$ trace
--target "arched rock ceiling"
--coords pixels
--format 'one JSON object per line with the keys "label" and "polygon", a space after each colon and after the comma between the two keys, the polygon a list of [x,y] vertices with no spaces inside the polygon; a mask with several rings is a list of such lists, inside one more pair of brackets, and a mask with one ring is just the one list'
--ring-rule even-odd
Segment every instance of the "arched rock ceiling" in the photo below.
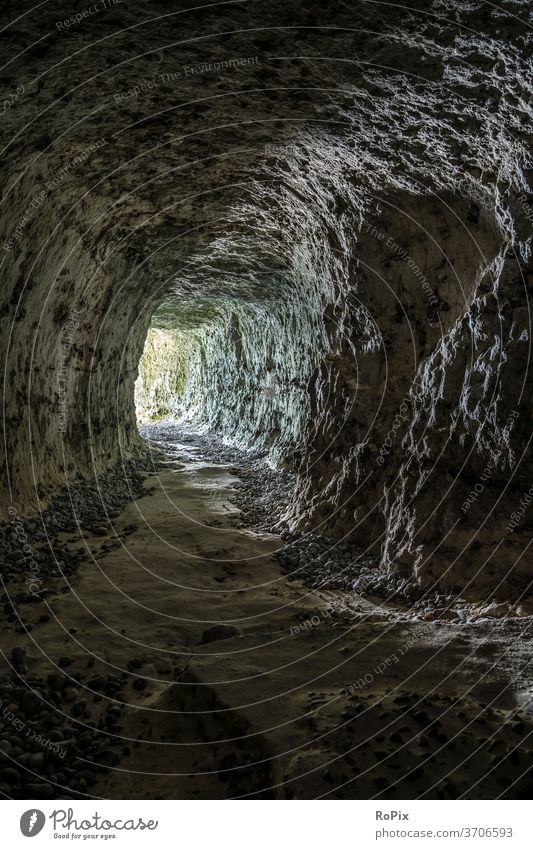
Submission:
{"label": "arched rock ceiling", "polygon": [[[3,161],[1,236],[3,247],[2,337],[6,343],[5,398],[6,493],[25,510],[75,474],[99,472],[140,449],[133,408],[133,383],[149,323],[174,328],[214,328],[212,338],[238,323],[249,359],[260,371],[271,355],[269,338],[279,340],[277,367],[286,403],[276,397],[267,411],[268,441],[301,474],[291,521],[342,530],[356,525],[369,546],[378,546],[388,568],[407,569],[427,578],[427,557],[437,533],[434,516],[448,515],[437,500],[427,511],[427,479],[436,470],[457,488],[449,504],[459,502],[489,458],[498,456],[497,486],[513,478],[518,494],[528,472],[512,466],[530,438],[523,416],[509,432],[509,415],[529,398],[527,286],[531,284],[527,140],[531,119],[531,41],[528,2],[418,2],[390,4],[365,2],[271,2],[107,4],[68,26],[60,23],[88,6],[46,1],[35,9],[6,2],[1,42],[10,61],[2,70],[4,90],[13,94],[2,115]],[[206,413],[230,434],[235,428],[225,368],[238,366],[242,350],[222,360],[210,350],[219,393],[217,408]],[[405,398],[410,411],[383,468],[373,462]],[[254,388],[248,377],[230,391],[241,400],[247,438],[259,438],[257,423],[246,399]],[[449,572],[450,552],[444,553],[429,572]],[[430,289],[406,269],[407,260],[421,269]],[[391,257],[387,238],[406,252],[405,259]],[[261,344],[254,344],[253,324],[266,327]],[[58,404],[67,408],[65,429],[58,428]],[[66,366],[65,382],[57,383],[60,366]],[[498,451],[503,432],[508,452]],[[468,569],[481,568],[471,556]]]}

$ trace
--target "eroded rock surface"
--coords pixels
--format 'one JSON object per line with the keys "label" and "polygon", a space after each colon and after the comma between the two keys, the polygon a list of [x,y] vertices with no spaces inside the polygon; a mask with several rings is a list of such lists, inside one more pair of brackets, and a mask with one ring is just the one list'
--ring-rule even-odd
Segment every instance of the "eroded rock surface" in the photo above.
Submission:
{"label": "eroded rock surface", "polygon": [[2,40],[12,61],[3,71],[4,90],[12,93],[3,115],[2,288],[1,331],[4,342],[4,506],[30,513],[75,475],[92,476],[144,451],[135,423],[134,382],[149,325],[189,340],[188,379],[177,405],[228,439],[270,451],[272,462],[288,464],[299,478],[286,520],[290,527],[340,535],[352,532],[384,569],[412,577],[420,584],[517,597],[526,590],[532,573],[525,548],[533,519],[522,503],[531,481],[530,437],[531,379],[529,372],[532,206],[529,148],[531,77],[530,3],[508,0],[495,7],[473,0],[383,5],[261,2],[193,8],[193,4],[139,3],[110,8],[67,27],[72,5],[53,1],[21,15],[20,3],[7,2]]}

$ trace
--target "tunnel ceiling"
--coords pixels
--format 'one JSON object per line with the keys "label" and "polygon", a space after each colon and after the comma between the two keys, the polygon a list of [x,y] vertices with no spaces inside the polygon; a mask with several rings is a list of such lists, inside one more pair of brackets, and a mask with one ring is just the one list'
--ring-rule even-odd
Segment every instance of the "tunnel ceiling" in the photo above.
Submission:
{"label": "tunnel ceiling", "polygon": [[[515,592],[529,577],[521,556],[521,534],[504,531],[531,475],[529,418],[520,414],[530,403],[528,294],[532,285],[529,138],[531,122],[530,3],[438,2],[431,3],[259,2],[110,4],[84,16],[82,4],[47,2],[34,11],[6,2],[2,47],[11,60],[4,68],[2,218],[2,337],[5,341],[4,426],[6,499],[29,511],[68,479],[101,471],[144,450],[136,431],[133,388],[148,326],[196,333],[205,356],[194,362],[193,390],[214,400],[204,406],[205,419],[229,438],[263,446],[298,473],[297,493],[286,520],[291,526],[344,534],[353,529],[387,569],[453,585],[485,584]],[[462,508],[489,463],[484,497]],[[266,372],[275,375],[276,392],[257,394]],[[489,545],[495,534],[500,541],[495,559]]]}

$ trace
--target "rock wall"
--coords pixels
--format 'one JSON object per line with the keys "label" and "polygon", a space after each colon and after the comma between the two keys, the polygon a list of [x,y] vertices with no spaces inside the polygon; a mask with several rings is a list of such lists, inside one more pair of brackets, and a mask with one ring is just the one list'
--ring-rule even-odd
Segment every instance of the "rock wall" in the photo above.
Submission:
{"label": "rock wall", "polygon": [[[391,570],[414,574],[419,582],[516,595],[530,578],[523,545],[532,521],[522,502],[531,477],[529,410],[531,406],[529,293],[532,281],[529,133],[532,79],[529,3],[509,0],[495,7],[471,0],[377,4],[259,3],[204,7],[154,2],[108,8],[67,26],[72,4],[49,2],[20,16],[20,3],[7,2],[4,44],[13,60],[3,76],[9,99],[4,104],[1,233],[3,282],[0,315],[4,354],[4,457],[2,506],[31,512],[67,481],[100,473],[143,449],[136,428],[134,387],[149,326],[190,341],[187,382],[175,410],[196,417],[228,439],[269,448],[273,462],[290,464],[298,473],[298,488],[286,521],[293,526],[352,536]],[[155,411],[157,392],[144,405]]]}

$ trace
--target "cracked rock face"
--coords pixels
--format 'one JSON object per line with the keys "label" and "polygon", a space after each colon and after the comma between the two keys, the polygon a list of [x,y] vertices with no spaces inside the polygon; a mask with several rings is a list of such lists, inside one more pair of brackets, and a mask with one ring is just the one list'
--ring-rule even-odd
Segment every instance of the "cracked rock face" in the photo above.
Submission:
{"label": "cracked rock face", "polygon": [[[530,3],[510,0],[495,7],[473,0],[402,4],[226,3],[198,10],[190,3],[111,4],[78,23],[70,4],[51,1],[20,17],[20,3],[8,3],[2,39],[12,61],[4,70],[3,163],[1,231],[4,445],[3,504],[29,513],[69,479],[97,474],[144,450],[136,426],[134,386],[147,417],[170,412],[204,422],[230,441],[268,449],[273,463],[285,463],[297,473],[297,487],[286,523],[350,538],[380,558],[382,567],[414,577],[421,584],[516,597],[528,587],[532,567],[525,548],[531,532],[531,377],[529,372],[532,192],[529,152],[531,73]],[[145,360],[138,364],[151,326]],[[149,363],[160,373],[156,387]]]}

